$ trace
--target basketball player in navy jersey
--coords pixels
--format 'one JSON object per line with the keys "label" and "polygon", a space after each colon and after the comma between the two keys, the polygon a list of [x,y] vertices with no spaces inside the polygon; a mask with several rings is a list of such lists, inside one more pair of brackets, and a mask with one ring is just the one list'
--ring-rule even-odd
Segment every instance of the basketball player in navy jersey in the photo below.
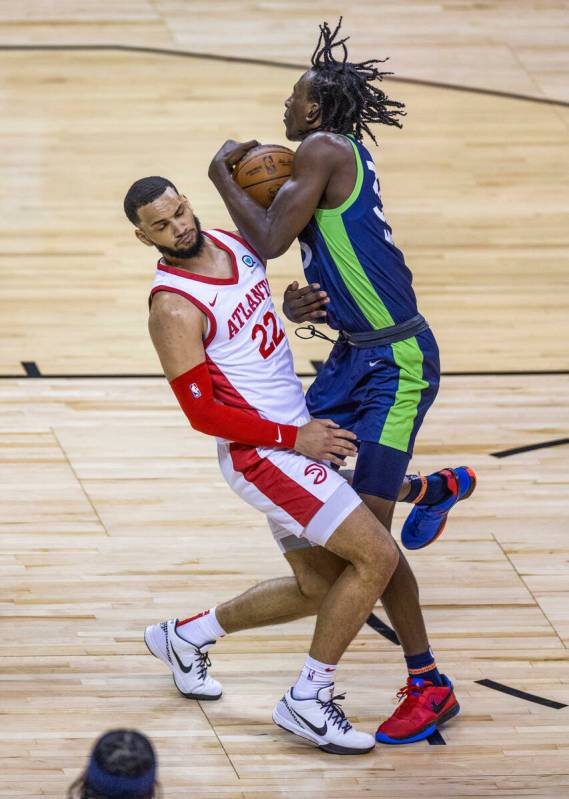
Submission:
{"label": "basketball player in navy jersey", "polygon": [[[437,343],[426,321],[418,312],[411,274],[385,220],[374,161],[362,142],[364,132],[376,141],[369,124],[400,125],[403,104],[391,100],[372,82],[383,78],[375,59],[358,64],[349,62],[345,39],[338,39],[341,21],[333,32],[324,22],[310,69],[301,76],[284,106],[287,139],[302,142],[296,153],[291,179],[282,187],[268,211],[260,207],[232,180],[232,168],[255,143],[226,142],[211,162],[209,173],[239,230],[267,260],[283,254],[298,236],[308,285],[300,290],[295,282],[286,291],[284,311],[291,321],[325,321],[341,335],[307,394],[307,405],[313,418],[330,418],[358,435],[359,449],[352,485],[380,521],[390,530],[395,500],[416,504],[402,530],[402,542],[408,549],[418,549],[434,541],[442,532],[450,508],[473,493],[476,477],[468,467],[446,469],[428,476],[405,476],[418,430],[438,391],[440,369]],[[409,743],[425,738],[448,717],[448,706],[456,702],[451,681],[438,671],[428,640],[420,606],[417,582],[404,556],[381,599],[401,642],[410,676],[400,694],[404,699],[391,718],[380,725],[375,739],[388,744]],[[343,59],[333,56],[338,48]],[[337,560],[338,572],[345,566]]]}

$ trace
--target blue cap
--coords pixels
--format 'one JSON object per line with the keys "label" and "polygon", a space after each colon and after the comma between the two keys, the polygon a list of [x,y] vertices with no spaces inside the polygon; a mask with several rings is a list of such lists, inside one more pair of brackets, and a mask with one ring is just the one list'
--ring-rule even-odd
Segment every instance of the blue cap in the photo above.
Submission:
{"label": "blue cap", "polygon": [[145,773],[137,777],[113,774],[100,767],[97,763],[95,757],[95,751],[92,752],[85,775],[85,781],[92,789],[109,797],[121,797],[121,799],[135,799],[146,796],[151,793],[154,787],[157,775],[156,758]]}

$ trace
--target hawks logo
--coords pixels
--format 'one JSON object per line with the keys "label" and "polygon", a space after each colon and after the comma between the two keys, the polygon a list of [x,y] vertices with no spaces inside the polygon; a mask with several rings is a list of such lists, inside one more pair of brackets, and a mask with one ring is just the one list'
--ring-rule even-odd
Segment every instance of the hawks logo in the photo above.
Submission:
{"label": "hawks logo", "polygon": [[316,485],[323,483],[327,478],[328,474],[326,468],[320,464],[312,463],[307,466],[303,475],[313,477],[313,483]]}

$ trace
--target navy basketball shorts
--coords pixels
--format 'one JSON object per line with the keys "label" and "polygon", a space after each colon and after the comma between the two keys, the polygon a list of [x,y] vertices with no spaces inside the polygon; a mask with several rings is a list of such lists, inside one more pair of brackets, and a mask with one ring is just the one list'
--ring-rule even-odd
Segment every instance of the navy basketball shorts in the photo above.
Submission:
{"label": "navy basketball shorts", "polygon": [[427,329],[416,336],[388,345],[366,348],[357,348],[344,341],[338,341],[307,393],[306,398],[309,412],[315,418],[330,418],[342,427],[355,433],[358,439],[359,447],[353,483],[353,488],[360,494],[364,493],[396,501],[412,455],[415,438],[427,411],[437,395],[440,377],[439,348],[431,331]]}

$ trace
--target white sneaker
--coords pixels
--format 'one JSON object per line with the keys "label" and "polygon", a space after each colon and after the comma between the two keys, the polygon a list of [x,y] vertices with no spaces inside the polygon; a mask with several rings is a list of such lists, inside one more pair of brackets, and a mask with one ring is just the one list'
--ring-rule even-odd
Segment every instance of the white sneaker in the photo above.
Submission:
{"label": "white sneaker", "polygon": [[145,643],[151,654],[163,661],[172,670],[174,683],[179,691],[187,698],[199,700],[218,700],[222,694],[222,687],[219,682],[208,676],[207,669],[212,664],[207,653],[209,649],[215,642],[208,642],[200,647],[188,642],[179,636],[176,631],[176,620],[170,620],[146,627],[144,637]]}
{"label": "white sneaker", "polygon": [[316,699],[295,699],[291,688],[276,705],[273,712],[273,721],[282,728],[315,743],[319,748],[329,753],[350,755],[368,753],[375,745],[375,740],[372,735],[355,730],[346,718],[344,712],[334,701],[346,698],[345,694],[333,696],[334,684],[319,689]]}

